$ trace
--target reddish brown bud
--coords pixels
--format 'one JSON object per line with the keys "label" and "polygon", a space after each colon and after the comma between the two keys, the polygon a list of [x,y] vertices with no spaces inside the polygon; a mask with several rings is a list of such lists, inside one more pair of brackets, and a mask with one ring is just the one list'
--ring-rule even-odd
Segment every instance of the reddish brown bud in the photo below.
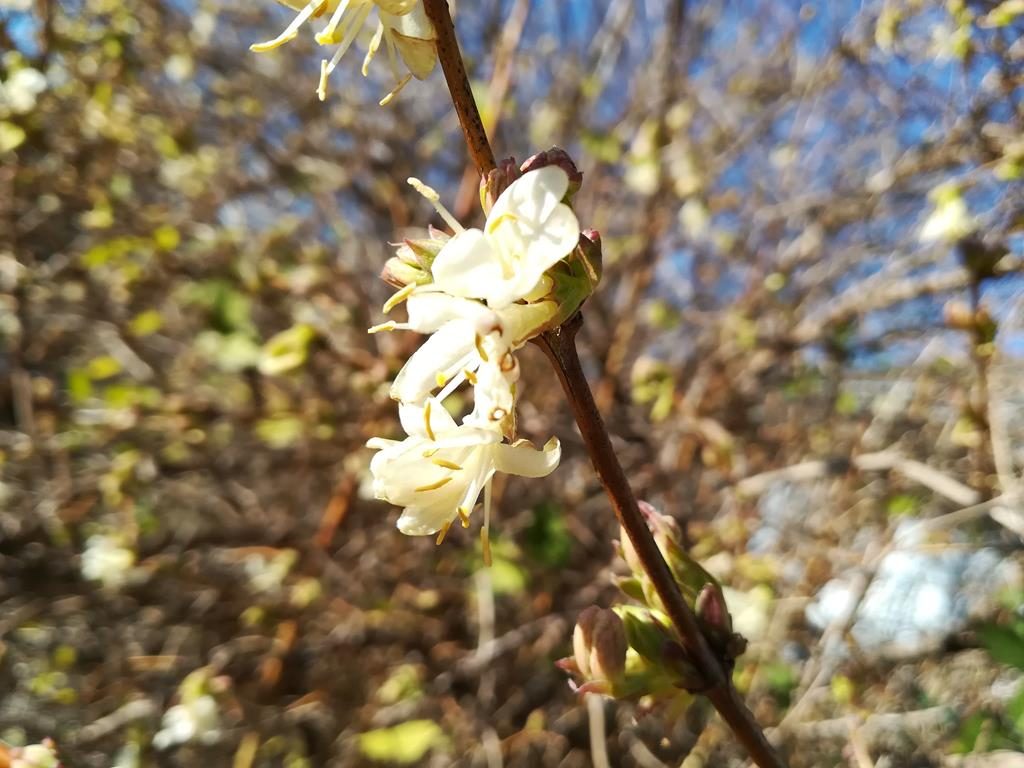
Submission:
{"label": "reddish brown bud", "polygon": [[551,149],[537,153],[528,159],[521,165],[520,169],[524,174],[537,169],[549,166],[556,166],[565,171],[569,179],[569,186],[566,196],[569,200],[579,190],[582,184],[583,175],[567,153],[559,147],[552,147]]}
{"label": "reddish brown bud", "polygon": [[580,614],[573,636],[574,661],[584,681],[605,681],[612,684],[621,677],[624,671],[627,646],[625,629],[619,616],[612,611],[591,606]]}
{"label": "reddish brown bud", "polygon": [[516,167],[514,158],[507,158],[499,162],[498,167],[489,171],[485,177],[480,180],[480,196],[482,208],[485,214],[489,213],[495,202],[504,190],[521,176],[520,170]]}

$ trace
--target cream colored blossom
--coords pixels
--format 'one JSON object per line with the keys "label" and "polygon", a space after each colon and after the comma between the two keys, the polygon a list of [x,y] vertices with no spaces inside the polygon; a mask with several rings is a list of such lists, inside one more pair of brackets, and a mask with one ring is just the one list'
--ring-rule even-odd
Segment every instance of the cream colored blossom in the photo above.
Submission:
{"label": "cream colored blossom", "polygon": [[560,446],[556,437],[549,440],[542,450],[537,450],[527,440],[511,444],[503,443],[500,430],[480,426],[468,419],[459,425],[436,398],[428,398],[423,405],[401,404],[400,419],[408,437],[401,441],[373,438],[367,444],[378,451],[370,465],[376,497],[404,508],[397,525],[402,532],[411,535],[428,535],[440,532],[439,542],[456,518],[466,527],[480,494],[484,492],[484,541],[490,518],[490,482],[496,472],[531,477],[544,477],[556,468],[560,457]]}
{"label": "cream colored blossom", "polygon": [[362,66],[362,74],[366,76],[371,62],[383,44],[393,80],[392,90],[380,101],[382,105],[389,103],[412,78],[425,79],[433,69],[436,59],[433,28],[426,16],[421,0],[310,0],[307,4],[297,0],[280,0],[299,13],[281,34],[271,40],[250,46],[251,50],[262,53],[275,49],[295,38],[301,28],[312,20],[326,17],[326,24],[314,37],[320,46],[335,46],[333,56],[322,60],[320,77],[317,92],[321,100],[326,99],[327,80],[365,26],[373,11],[377,11],[377,24]]}

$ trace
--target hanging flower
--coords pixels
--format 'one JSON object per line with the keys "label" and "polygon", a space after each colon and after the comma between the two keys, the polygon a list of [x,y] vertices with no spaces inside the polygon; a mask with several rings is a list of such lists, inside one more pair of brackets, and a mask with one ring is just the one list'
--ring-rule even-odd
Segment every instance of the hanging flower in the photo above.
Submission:
{"label": "hanging flower", "polygon": [[459,518],[465,528],[482,490],[484,494],[484,524],[482,532],[486,557],[490,514],[490,481],[496,472],[531,477],[545,477],[557,467],[560,457],[560,446],[556,437],[549,440],[542,450],[537,450],[527,440],[509,444],[503,443],[500,431],[480,426],[469,419],[459,426],[436,398],[428,398],[423,405],[401,404],[399,418],[408,437],[401,441],[373,437],[366,445],[378,450],[370,464],[376,497],[404,508],[397,527],[407,535],[431,535],[439,532],[438,543],[442,541],[454,521]]}
{"label": "hanging flower", "polygon": [[555,166],[547,166],[527,173],[509,185],[496,200],[489,213],[483,230],[457,228],[455,236],[443,247],[432,264],[433,283],[436,289],[455,296],[485,300],[492,309],[500,309],[529,296],[537,289],[546,271],[571,253],[579,241],[580,231],[578,220],[570,207],[561,202],[569,187],[569,179],[564,170]]}
{"label": "hanging flower", "polygon": [[433,29],[419,0],[309,0],[308,4],[297,0],[279,0],[299,13],[280,35],[271,40],[251,45],[250,50],[260,53],[276,49],[295,38],[302,26],[311,20],[329,14],[327,25],[315,35],[317,43],[323,46],[337,46],[331,58],[322,60],[320,78],[317,90],[320,100],[325,100],[328,79],[363,28],[374,9],[378,10],[378,22],[362,67],[363,76],[367,76],[369,65],[383,43],[394,82],[392,89],[381,101],[381,106],[389,103],[413,77],[424,80],[433,69],[436,59]]}
{"label": "hanging flower", "polygon": [[[391,388],[391,397],[402,402],[419,403],[438,388],[442,389],[437,399],[442,400],[467,380],[475,386],[476,420],[508,425],[514,407],[512,388],[518,378],[518,365],[513,352],[546,327],[557,310],[553,301],[543,301],[532,304],[512,304],[497,312],[477,301],[452,296],[428,289],[410,293],[407,301],[408,321],[404,323],[388,322],[374,328],[370,332],[401,329],[433,334],[410,358],[397,376]],[[505,434],[511,437],[511,429],[504,429]]]}

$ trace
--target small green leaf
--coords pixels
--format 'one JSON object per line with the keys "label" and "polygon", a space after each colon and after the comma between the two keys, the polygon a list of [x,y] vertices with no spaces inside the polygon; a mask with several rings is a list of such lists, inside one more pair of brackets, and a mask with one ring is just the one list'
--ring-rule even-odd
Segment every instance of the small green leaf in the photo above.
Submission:
{"label": "small green leaf", "polygon": [[533,520],[525,532],[524,546],[528,554],[548,567],[556,568],[567,563],[571,552],[572,540],[567,528],[563,512],[558,505],[550,502],[545,502],[535,506]]}
{"label": "small green leaf", "polygon": [[412,764],[421,761],[432,748],[445,746],[448,740],[439,725],[430,720],[416,720],[407,722],[388,728],[384,728],[366,732],[359,735],[359,747],[362,754],[371,760],[404,764]]}
{"label": "small green leaf", "polygon": [[255,431],[258,437],[273,448],[287,448],[297,443],[304,433],[304,423],[296,416],[280,416],[259,421],[256,426]]}
{"label": "small green leaf", "polygon": [[263,345],[258,366],[261,373],[265,375],[279,375],[301,367],[306,361],[310,344],[316,336],[316,331],[312,326],[305,324],[298,324],[273,336]]}
{"label": "small green leaf", "polygon": [[1024,670],[1024,638],[1008,627],[989,625],[979,629],[978,634],[983,645],[997,662],[1009,665]]}

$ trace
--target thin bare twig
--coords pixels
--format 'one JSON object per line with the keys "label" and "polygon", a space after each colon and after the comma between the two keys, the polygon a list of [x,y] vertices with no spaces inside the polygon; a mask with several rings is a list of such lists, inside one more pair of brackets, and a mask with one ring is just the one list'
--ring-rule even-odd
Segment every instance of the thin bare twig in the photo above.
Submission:
{"label": "thin bare twig", "polygon": [[[732,684],[729,670],[711,649],[692,611],[685,601],[648,527],[617,457],[585,376],[576,350],[575,337],[583,319],[578,313],[561,327],[538,338],[538,342],[554,366],[573,412],[594,466],[615,510],[617,518],[625,530],[692,659],[704,676],[705,694],[760,768],[780,768],[785,765],[773,748]],[[495,167],[494,157],[466,75],[446,0],[424,0],[425,10],[435,29],[438,53],[470,154],[480,174],[484,176]]]}

